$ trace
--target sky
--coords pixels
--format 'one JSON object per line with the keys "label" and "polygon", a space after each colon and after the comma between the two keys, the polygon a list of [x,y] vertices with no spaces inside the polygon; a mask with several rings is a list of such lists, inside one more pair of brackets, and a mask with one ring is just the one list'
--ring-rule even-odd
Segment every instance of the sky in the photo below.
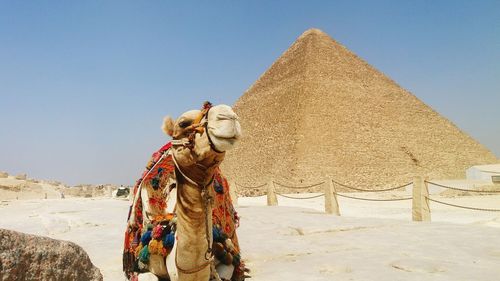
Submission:
{"label": "sky", "polygon": [[0,170],[11,174],[26,173],[32,178],[60,180],[71,185],[79,183],[132,185],[142,172],[151,154],[169,140],[160,129],[164,115],[176,117],[186,110],[199,108],[204,100],[232,105],[284,51],[308,28],[319,28],[415,95],[500,157],[500,1],[186,1],[0,1]]}

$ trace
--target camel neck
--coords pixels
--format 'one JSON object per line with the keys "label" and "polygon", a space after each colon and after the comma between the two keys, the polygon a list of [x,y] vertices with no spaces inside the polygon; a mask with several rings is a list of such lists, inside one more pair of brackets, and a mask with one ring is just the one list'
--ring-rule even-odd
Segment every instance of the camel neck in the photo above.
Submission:
{"label": "camel neck", "polygon": [[[201,193],[201,189],[198,186],[185,182],[177,186],[177,208],[176,212],[177,218],[177,250],[176,254],[179,262],[178,266],[185,268],[194,268],[206,262],[205,258],[209,246],[207,242],[207,229],[209,237],[209,243],[212,244],[212,218],[211,220],[212,208],[210,204],[206,210],[205,203]],[[187,277],[189,281],[202,280],[209,274],[210,269],[207,267],[197,273],[192,274]]]}

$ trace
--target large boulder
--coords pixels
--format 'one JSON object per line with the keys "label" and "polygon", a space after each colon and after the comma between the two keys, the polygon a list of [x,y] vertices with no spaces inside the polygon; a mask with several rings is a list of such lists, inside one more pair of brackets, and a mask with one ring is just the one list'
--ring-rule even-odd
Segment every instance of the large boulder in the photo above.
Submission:
{"label": "large boulder", "polygon": [[1,171],[0,172],[0,178],[8,178],[9,174],[7,172]]}
{"label": "large boulder", "polygon": [[79,246],[71,242],[59,240],[2,229],[0,229],[0,276],[2,281],[17,280],[73,280],[77,281],[96,280],[103,280],[102,274],[92,263],[87,253]]}

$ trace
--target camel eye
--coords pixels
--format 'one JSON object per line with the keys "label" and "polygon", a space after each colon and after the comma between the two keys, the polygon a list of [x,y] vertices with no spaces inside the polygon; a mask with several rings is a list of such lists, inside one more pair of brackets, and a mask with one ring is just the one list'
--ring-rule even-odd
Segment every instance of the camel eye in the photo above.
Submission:
{"label": "camel eye", "polygon": [[179,124],[180,127],[184,129],[185,128],[186,128],[191,125],[192,122],[190,121],[181,121]]}

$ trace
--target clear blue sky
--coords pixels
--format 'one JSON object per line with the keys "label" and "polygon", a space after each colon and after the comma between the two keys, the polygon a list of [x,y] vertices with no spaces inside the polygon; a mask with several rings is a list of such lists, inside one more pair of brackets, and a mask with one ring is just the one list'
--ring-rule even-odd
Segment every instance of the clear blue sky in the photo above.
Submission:
{"label": "clear blue sky", "polygon": [[237,99],[303,31],[312,27],[320,28],[439,112],[500,156],[500,1],[183,1],[0,1],[0,169],[13,173],[27,172],[30,177],[62,180],[70,184],[83,183],[103,183],[132,184],[140,174],[150,154],[168,140],[160,129],[162,117],[168,114],[175,116],[188,109],[199,107],[204,99],[219,103],[233,104]]}

